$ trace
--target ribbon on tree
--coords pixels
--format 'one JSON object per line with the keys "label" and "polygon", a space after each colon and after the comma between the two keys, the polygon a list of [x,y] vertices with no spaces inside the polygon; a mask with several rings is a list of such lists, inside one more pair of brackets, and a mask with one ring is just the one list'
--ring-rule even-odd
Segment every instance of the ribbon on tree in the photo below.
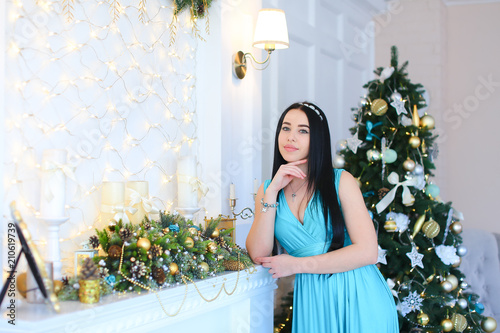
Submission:
{"label": "ribbon on tree", "polygon": [[104,213],[110,213],[115,214],[112,219],[119,223],[120,219],[121,219],[123,223],[129,223],[130,221],[126,213],[128,212],[134,215],[137,211],[137,209],[129,206],[119,205],[112,206],[110,205],[101,205],[101,211]]}
{"label": "ribbon on tree", "polygon": [[76,182],[76,178],[74,174],[74,167],[64,164],[59,163],[54,161],[43,161],[41,169],[44,172],[48,174],[48,180],[45,184],[43,190],[43,194],[46,200],[50,201],[54,198],[54,194],[57,190],[58,182],[53,179],[54,177],[58,177],[58,175],[64,175],[72,180]]}
{"label": "ribbon on tree", "polygon": [[[151,199],[150,198],[141,196],[140,193],[131,188],[127,188],[126,190],[128,193],[127,195],[129,199],[129,206],[133,207],[134,206],[140,203],[146,213],[154,214],[158,214],[160,210],[156,207],[155,207]],[[134,208],[136,212],[138,210]],[[135,212],[131,213],[135,215]]]}
{"label": "ribbon on tree", "polygon": [[366,127],[367,131],[366,140],[371,141],[373,140],[373,136],[374,137],[380,140],[380,138],[376,135],[371,132],[375,127],[382,125],[382,122],[378,122],[374,124],[370,121],[367,121],[366,123]]}
{"label": "ribbon on tree", "polygon": [[416,178],[411,178],[406,180],[402,182],[399,182],[399,176],[396,172],[392,172],[388,177],[388,182],[395,185],[376,205],[377,212],[379,214],[387,208],[392,202],[395,198],[397,190],[401,185],[403,187],[402,200],[403,204],[408,205],[412,203],[413,197],[410,190],[407,186],[415,186],[417,182]]}

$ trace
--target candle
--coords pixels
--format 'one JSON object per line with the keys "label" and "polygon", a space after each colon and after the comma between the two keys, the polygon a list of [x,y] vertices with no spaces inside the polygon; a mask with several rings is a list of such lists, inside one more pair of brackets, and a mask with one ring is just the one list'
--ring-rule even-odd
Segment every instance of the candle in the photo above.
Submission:
{"label": "candle", "polygon": [[144,206],[144,201],[149,202],[149,189],[147,181],[128,181],[125,186],[126,204],[127,208],[133,208],[133,211],[128,210],[127,213],[131,223],[140,223],[144,217],[147,213]]}
{"label": "candle", "polygon": [[42,172],[41,179],[41,190],[40,213],[41,217],[56,218],[65,217],[65,183],[66,177],[64,171],[67,166],[65,166],[67,154],[66,150],[62,149],[49,149],[43,151],[41,168]]}
{"label": "candle", "polygon": [[103,182],[101,190],[101,219],[106,225],[112,220],[118,221],[121,217],[122,219],[127,216],[124,212],[124,205],[125,199],[124,195],[125,191],[125,184],[122,182]]}
{"label": "candle", "polygon": [[253,194],[256,194],[258,192],[259,184],[257,179],[255,177],[254,181],[254,185]]}
{"label": "candle", "polygon": [[232,183],[230,184],[229,199],[236,199],[235,192],[235,185]]}
{"label": "candle", "polygon": [[178,161],[177,168],[178,190],[178,207],[183,208],[192,208],[197,207],[198,203],[197,180],[197,165],[195,156],[190,155],[188,156],[180,157]]}

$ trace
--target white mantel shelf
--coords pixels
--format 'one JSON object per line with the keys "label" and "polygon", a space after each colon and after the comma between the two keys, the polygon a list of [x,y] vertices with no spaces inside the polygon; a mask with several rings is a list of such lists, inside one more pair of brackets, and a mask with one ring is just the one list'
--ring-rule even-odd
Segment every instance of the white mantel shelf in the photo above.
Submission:
{"label": "white mantel shelf", "polygon": [[[179,332],[264,333],[273,331],[273,309],[274,291],[277,287],[276,282],[267,271],[268,270],[257,265],[255,273],[250,274],[246,271],[240,271],[237,288],[232,295],[227,295],[223,290],[217,299],[211,302],[203,300],[193,284],[189,282],[186,300],[177,316],[169,317],[164,313],[154,293],[150,292],[138,293],[115,294],[102,297],[100,303],[89,305],[75,301],[61,302],[61,311],[57,314],[53,312],[44,304],[30,304],[21,299],[16,299],[16,326],[7,323],[8,319],[5,315],[5,299],[2,305],[2,321],[0,325],[0,332],[56,332],[73,333],[152,332],[171,332],[177,328]],[[228,272],[209,279],[195,281],[201,294],[208,299],[214,298],[224,282],[229,293],[233,290],[238,276],[238,272]],[[174,314],[182,303],[186,288],[183,283],[176,287],[163,290],[158,293],[168,314]]]}

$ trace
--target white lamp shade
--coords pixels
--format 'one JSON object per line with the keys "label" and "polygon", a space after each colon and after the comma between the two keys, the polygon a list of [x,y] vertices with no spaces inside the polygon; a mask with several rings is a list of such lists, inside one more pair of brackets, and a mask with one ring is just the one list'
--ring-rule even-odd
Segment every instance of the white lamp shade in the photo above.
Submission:
{"label": "white lamp shade", "polygon": [[253,46],[259,48],[264,49],[270,44],[274,45],[274,49],[285,49],[289,47],[289,41],[285,13],[283,10],[277,9],[263,9],[259,11],[255,30]]}

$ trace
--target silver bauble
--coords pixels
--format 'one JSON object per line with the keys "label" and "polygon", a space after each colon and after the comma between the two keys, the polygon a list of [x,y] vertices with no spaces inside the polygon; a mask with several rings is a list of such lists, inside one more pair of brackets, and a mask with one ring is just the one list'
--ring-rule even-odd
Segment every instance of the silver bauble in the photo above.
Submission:
{"label": "silver bauble", "polygon": [[466,309],[468,305],[468,303],[466,299],[462,298],[459,298],[457,302],[458,306],[462,309]]}
{"label": "silver bauble", "polygon": [[442,288],[445,292],[449,292],[453,290],[453,286],[451,282],[444,280],[446,281],[441,282],[441,286]]}
{"label": "silver bauble", "polygon": [[343,168],[345,165],[345,158],[341,155],[335,155],[333,159],[333,164],[334,168]]}
{"label": "silver bauble", "polygon": [[365,98],[361,98],[358,104],[361,107],[366,107],[369,103],[367,99]]}
{"label": "silver bauble", "polygon": [[469,286],[467,282],[466,281],[462,281],[460,284],[460,288],[463,289],[467,289]]}
{"label": "silver bauble", "polygon": [[403,163],[403,169],[407,171],[411,172],[415,169],[416,165],[414,161],[409,158],[407,158]]}
{"label": "silver bauble", "polygon": [[338,153],[342,151],[347,149],[347,140],[343,139],[344,140],[339,140],[336,145],[336,152]]}
{"label": "silver bauble", "polygon": [[392,93],[390,97],[392,98],[390,99],[394,101],[398,100],[401,100],[402,98],[401,94],[398,92],[396,91]]}
{"label": "silver bauble", "polygon": [[380,151],[379,151],[375,149],[371,149],[367,151],[367,157],[368,161],[373,162],[378,161],[381,159],[381,155]]}
{"label": "silver bauble", "polygon": [[463,257],[467,254],[468,250],[464,245],[459,245],[457,248],[457,252],[456,252],[458,256]]}
{"label": "silver bauble", "polygon": [[414,171],[413,171],[416,175],[420,175],[424,173],[424,169],[423,166],[422,166],[419,164],[418,163],[415,167]]}

